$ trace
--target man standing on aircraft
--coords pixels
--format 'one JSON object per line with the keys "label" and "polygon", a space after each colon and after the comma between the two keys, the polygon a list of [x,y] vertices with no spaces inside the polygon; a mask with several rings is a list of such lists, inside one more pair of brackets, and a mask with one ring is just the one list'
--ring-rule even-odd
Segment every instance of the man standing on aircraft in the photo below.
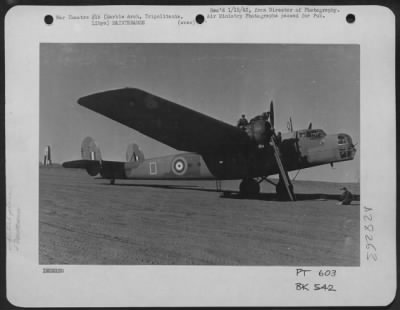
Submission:
{"label": "man standing on aircraft", "polygon": [[353,197],[352,198],[352,193],[349,191],[348,191],[346,187],[344,187],[340,189],[344,191],[340,197],[340,205],[350,205],[352,201]]}
{"label": "man standing on aircraft", "polygon": [[241,118],[240,118],[238,122],[237,127],[243,130],[245,130],[247,125],[248,125],[248,122],[244,114],[243,114]]}
{"label": "man standing on aircraft", "polygon": [[276,140],[278,145],[281,144],[282,140],[282,136],[281,132],[278,132],[277,137],[276,135]]}

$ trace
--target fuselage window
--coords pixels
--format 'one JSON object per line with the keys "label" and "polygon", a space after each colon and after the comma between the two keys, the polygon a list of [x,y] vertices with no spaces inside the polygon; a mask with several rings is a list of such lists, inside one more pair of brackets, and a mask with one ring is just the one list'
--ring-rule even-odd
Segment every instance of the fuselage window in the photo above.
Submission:
{"label": "fuselage window", "polygon": [[298,133],[298,137],[301,138],[305,137],[314,139],[315,138],[321,138],[326,136],[326,134],[323,130],[317,129],[319,130],[309,130],[299,131]]}
{"label": "fuselage window", "polygon": [[309,130],[308,132],[307,130],[306,136],[312,138],[320,138],[326,136],[325,132],[321,130]]}

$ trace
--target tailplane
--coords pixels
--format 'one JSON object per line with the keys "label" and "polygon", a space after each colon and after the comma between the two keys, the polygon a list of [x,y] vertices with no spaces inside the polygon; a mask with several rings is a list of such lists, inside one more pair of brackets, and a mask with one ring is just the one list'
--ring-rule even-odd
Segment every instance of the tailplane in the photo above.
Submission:
{"label": "tailplane", "polygon": [[[85,169],[89,175],[94,176],[100,174],[102,178],[110,179],[112,185],[116,179],[125,179],[126,175],[125,170],[128,163],[119,161],[113,161],[103,160],[101,154],[100,149],[92,137],[87,137],[82,141],[81,148],[81,159],[72,161],[64,162],[62,167],[69,168],[76,168]],[[129,144],[126,154],[126,158],[129,163],[129,168],[137,166],[144,161],[144,157],[143,153],[136,144]]]}

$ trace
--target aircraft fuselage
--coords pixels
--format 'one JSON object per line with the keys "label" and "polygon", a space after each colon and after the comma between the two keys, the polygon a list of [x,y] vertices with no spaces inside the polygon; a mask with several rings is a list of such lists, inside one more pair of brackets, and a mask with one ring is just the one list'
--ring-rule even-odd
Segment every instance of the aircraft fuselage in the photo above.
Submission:
{"label": "aircraft fuselage", "polygon": [[[217,155],[211,152],[202,154],[192,153],[181,153],[173,155],[148,159],[138,162],[134,161],[116,164],[118,167],[102,168],[100,173],[104,178],[117,179],[179,179],[183,180],[198,179],[242,179],[268,176],[278,173],[278,167],[273,155],[273,148],[268,144],[264,146],[255,146],[247,151],[235,153],[228,152]],[[327,135],[320,129],[308,129],[283,134],[279,148],[282,160],[288,171],[301,169],[353,159],[356,151],[349,135],[343,133]]]}

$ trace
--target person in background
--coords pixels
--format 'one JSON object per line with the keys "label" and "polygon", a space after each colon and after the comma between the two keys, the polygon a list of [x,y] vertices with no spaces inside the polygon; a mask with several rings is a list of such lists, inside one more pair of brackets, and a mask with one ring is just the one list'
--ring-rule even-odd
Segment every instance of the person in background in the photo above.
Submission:
{"label": "person in background", "polygon": [[344,187],[340,189],[344,191],[343,192],[340,197],[340,202],[337,204],[342,205],[350,205],[353,199],[352,194],[346,187]]}

